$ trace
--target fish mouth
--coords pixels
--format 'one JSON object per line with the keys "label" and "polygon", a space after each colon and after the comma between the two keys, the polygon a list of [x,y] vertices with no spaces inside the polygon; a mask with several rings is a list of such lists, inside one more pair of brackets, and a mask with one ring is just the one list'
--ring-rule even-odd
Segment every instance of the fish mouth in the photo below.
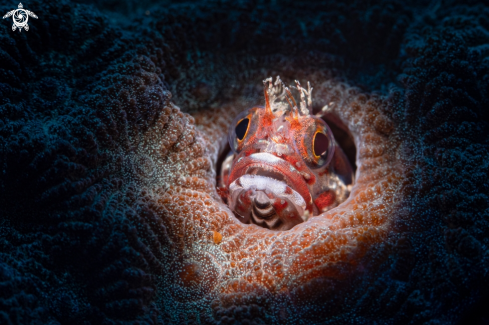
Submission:
{"label": "fish mouth", "polygon": [[231,184],[242,176],[247,175],[251,175],[261,177],[265,177],[271,180],[284,183],[302,196],[306,204],[306,209],[312,212],[313,210],[312,197],[310,193],[309,188],[300,171],[299,171],[287,161],[269,153],[255,153],[245,157],[238,158],[233,167],[229,179],[229,184]]}
{"label": "fish mouth", "polygon": [[262,227],[275,230],[281,230],[283,223],[270,201],[264,192],[259,191],[253,200],[253,204],[250,215],[250,221],[255,224]]}
{"label": "fish mouth", "polygon": [[290,187],[284,182],[266,176],[245,174],[241,176],[231,183],[229,187],[229,206],[240,218],[243,223],[253,223],[259,226],[273,230],[288,230],[297,224],[305,220],[304,217],[306,210],[306,203],[301,195]]}
{"label": "fish mouth", "polygon": [[[266,167],[258,166],[252,166],[247,169],[246,174],[252,175],[263,176],[270,178],[287,183],[286,177],[278,172],[277,172],[272,168],[265,166]],[[288,184],[289,186],[292,184]]]}

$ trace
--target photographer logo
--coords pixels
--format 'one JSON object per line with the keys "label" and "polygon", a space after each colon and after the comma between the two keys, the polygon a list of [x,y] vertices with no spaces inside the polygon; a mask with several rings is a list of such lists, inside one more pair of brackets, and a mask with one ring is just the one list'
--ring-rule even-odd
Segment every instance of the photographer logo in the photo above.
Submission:
{"label": "photographer logo", "polygon": [[22,3],[19,3],[18,8],[9,12],[3,16],[3,19],[7,18],[11,16],[13,17],[13,22],[12,29],[14,32],[17,28],[18,29],[20,33],[23,28],[27,31],[29,30],[29,27],[27,23],[28,22],[28,18],[29,16],[37,19],[38,17],[32,12],[28,10],[23,9],[23,7]]}

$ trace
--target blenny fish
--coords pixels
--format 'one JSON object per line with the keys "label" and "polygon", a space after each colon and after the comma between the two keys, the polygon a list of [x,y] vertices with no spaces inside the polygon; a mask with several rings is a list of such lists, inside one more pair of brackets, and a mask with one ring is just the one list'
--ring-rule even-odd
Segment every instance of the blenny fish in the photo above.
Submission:
{"label": "blenny fish", "polygon": [[289,88],[277,77],[274,83],[271,78],[264,80],[265,107],[257,106],[240,113],[231,124],[228,137],[231,152],[223,162],[220,180],[221,195],[231,209],[244,224],[253,223],[272,230],[288,230],[311,217],[330,210],[348,198],[354,179],[353,170],[346,156],[335,140],[331,129],[319,114],[312,115],[311,86],[308,82],[308,89],[303,88],[297,80],[295,89],[300,93],[299,107]]}

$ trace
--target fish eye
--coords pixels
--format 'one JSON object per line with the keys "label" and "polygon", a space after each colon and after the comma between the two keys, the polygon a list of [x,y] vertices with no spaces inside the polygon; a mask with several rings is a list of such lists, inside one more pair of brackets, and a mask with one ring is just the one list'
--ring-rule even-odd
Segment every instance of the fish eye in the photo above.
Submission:
{"label": "fish eye", "polygon": [[327,156],[329,147],[330,145],[330,141],[327,136],[323,133],[317,131],[314,136],[313,141],[313,152],[316,159],[323,157],[323,158]]}
{"label": "fish eye", "polygon": [[335,142],[333,134],[329,127],[322,119],[314,118],[314,124],[310,125],[309,130],[303,130],[304,134],[301,147],[299,146],[302,156],[307,164],[312,168],[320,168],[330,163],[335,151]]}
{"label": "fish eye", "polygon": [[253,109],[249,109],[240,113],[231,123],[228,133],[228,140],[231,150],[235,153],[239,153],[246,141],[248,134],[253,134],[253,130],[256,129],[256,118]]}
{"label": "fish eye", "polygon": [[242,141],[246,136],[248,132],[250,121],[251,120],[247,117],[242,119],[237,123],[237,124],[235,128],[235,133],[238,140],[238,141]]}

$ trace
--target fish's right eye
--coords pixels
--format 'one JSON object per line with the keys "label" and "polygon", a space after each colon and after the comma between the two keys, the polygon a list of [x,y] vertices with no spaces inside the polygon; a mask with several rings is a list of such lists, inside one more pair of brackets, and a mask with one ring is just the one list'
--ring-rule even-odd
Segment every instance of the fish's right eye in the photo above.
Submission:
{"label": "fish's right eye", "polygon": [[250,120],[247,116],[246,118],[241,119],[237,124],[235,128],[235,133],[238,140],[239,141],[241,142],[245,138],[247,134],[249,129]]}
{"label": "fish's right eye", "polygon": [[228,133],[228,139],[230,147],[234,153],[239,153],[249,140],[248,138],[252,138],[251,136],[256,129],[257,123],[255,111],[254,109],[249,109],[238,114],[231,124]]}

